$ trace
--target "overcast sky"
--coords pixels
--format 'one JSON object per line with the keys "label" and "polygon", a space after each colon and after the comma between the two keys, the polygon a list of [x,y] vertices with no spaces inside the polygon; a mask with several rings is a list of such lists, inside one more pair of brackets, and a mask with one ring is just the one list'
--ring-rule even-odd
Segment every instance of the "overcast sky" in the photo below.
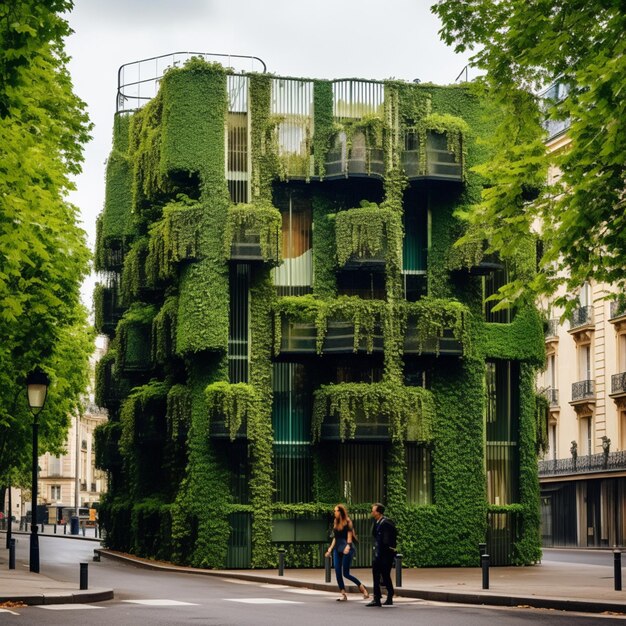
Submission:
{"label": "overcast sky", "polygon": [[[445,84],[452,83],[467,62],[467,56],[460,57],[438,40],[439,21],[430,11],[431,0],[318,0],[311,2],[292,0],[75,0],[75,7],[68,19],[74,33],[66,42],[66,50],[71,57],[70,68],[76,92],[87,104],[90,117],[95,126],[92,140],[86,147],[83,174],[77,178],[77,190],[70,199],[81,208],[83,223],[92,249],[95,241],[95,220],[103,205],[105,162],[111,147],[111,135],[119,66],[125,63],[178,51],[209,52],[258,56],[264,60],[269,71],[279,75],[318,78],[354,77],[376,79],[395,78]],[[83,301],[91,310],[91,294],[95,280],[91,278],[83,287]]]}

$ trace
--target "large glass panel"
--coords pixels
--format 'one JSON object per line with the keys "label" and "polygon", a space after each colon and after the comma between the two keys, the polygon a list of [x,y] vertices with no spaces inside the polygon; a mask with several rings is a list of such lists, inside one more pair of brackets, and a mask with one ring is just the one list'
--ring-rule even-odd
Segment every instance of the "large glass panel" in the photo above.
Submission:
{"label": "large glass panel", "polygon": [[231,383],[248,382],[248,357],[249,345],[248,341],[249,325],[249,304],[248,299],[250,266],[246,264],[237,264],[230,267],[230,306],[228,351],[229,379]]}

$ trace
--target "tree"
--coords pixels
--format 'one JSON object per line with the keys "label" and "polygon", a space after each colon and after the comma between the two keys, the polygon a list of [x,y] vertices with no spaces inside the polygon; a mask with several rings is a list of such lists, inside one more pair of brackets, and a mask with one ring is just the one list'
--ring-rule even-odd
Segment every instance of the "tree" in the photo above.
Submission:
{"label": "tree", "polygon": [[19,476],[31,459],[30,434],[32,419],[29,415],[24,388],[24,376],[37,364],[47,370],[53,381],[45,411],[41,415],[40,451],[59,451],[63,444],[69,423],[69,415],[75,410],[86,387],[88,358],[93,347],[85,311],[79,300],[80,285],[88,269],[89,257],[84,231],[77,224],[77,209],[66,200],[67,193],[72,187],[70,176],[80,171],[83,144],[88,140],[90,127],[83,102],[73,93],[62,40],[71,30],[59,14],[72,8],[72,3],[65,0],[16,0],[0,4],[0,430],[0,484],[11,467]]}
{"label": "tree", "polygon": [[[509,257],[519,237],[527,236],[536,220],[541,219],[544,250],[540,263],[543,271],[530,283],[510,283],[500,294],[505,304],[536,292],[551,293],[562,283],[571,297],[587,279],[616,284],[622,291],[626,282],[625,166],[626,162],[626,36],[626,14],[622,0],[441,0],[431,8],[442,20],[441,38],[458,51],[477,50],[470,62],[485,73],[480,82],[493,93],[504,113],[495,136],[493,160],[480,169],[492,185],[466,217],[476,226],[481,226],[493,249]],[[545,136],[541,128],[540,102],[533,94],[556,80],[570,90],[566,98],[543,103],[545,113],[555,119],[570,119],[570,146],[560,153],[546,155],[540,144]],[[546,185],[535,199],[532,193],[550,164],[558,167],[563,175],[557,183]],[[567,295],[558,302],[571,303]]]}

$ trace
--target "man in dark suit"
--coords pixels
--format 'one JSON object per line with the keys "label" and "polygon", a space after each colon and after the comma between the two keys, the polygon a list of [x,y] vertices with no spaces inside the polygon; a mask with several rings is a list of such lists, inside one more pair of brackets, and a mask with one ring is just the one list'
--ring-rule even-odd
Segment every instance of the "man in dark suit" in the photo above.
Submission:
{"label": "man in dark suit", "polygon": [[373,580],[373,600],[365,606],[382,606],[381,599],[381,579],[388,592],[384,605],[392,605],[394,592],[390,572],[396,552],[396,531],[394,523],[384,516],[384,506],[376,502],[372,507],[372,515],[374,522],[372,533],[374,540],[374,550],[372,566]]}

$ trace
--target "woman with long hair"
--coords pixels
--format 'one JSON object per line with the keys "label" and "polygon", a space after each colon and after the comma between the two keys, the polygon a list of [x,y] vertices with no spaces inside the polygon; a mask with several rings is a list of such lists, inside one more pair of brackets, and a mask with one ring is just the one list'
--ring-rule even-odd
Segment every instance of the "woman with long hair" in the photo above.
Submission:
{"label": "woman with long hair", "polygon": [[359,589],[365,599],[369,597],[368,591],[358,578],[350,574],[350,566],[355,553],[354,541],[357,539],[352,521],[349,517],[345,505],[337,504],[334,509],[333,536],[332,542],[326,553],[326,558],[332,555],[338,587],[341,595],[336,601],[347,601],[347,595],[344,581],[344,577],[353,582]]}

